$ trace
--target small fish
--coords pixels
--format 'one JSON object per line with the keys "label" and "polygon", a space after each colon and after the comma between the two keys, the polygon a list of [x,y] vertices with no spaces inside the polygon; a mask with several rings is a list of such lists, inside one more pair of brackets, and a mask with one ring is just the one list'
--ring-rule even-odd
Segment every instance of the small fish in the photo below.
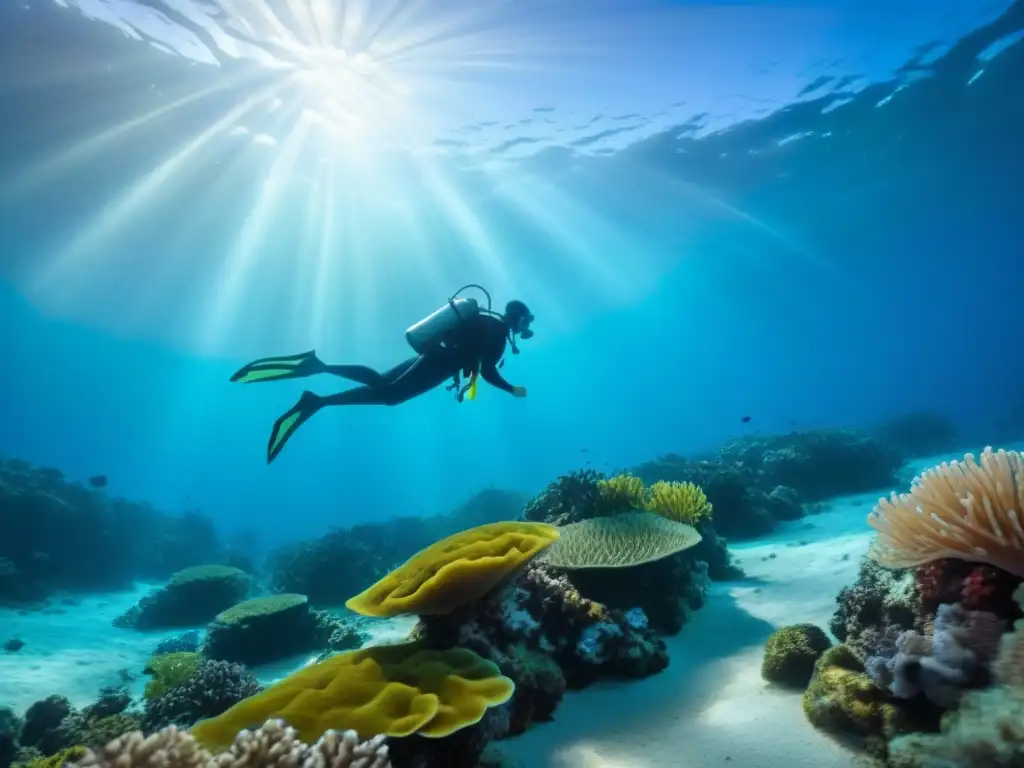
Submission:
{"label": "small fish", "polygon": [[108,482],[108,478],[104,475],[99,475],[93,476],[88,479],[89,485],[94,488],[103,488],[107,486]]}
{"label": "small fish", "polygon": [[586,453],[590,452],[589,451],[589,448],[583,447],[585,448],[581,448],[581,452]]}
{"label": "small fish", "polygon": [[746,415],[741,418],[741,422],[744,423],[748,423],[750,422],[752,417],[748,415]]}

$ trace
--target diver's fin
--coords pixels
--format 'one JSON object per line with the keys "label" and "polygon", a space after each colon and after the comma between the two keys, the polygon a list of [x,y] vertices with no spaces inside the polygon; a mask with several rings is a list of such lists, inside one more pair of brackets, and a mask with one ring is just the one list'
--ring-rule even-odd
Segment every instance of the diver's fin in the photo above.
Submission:
{"label": "diver's fin", "polygon": [[477,390],[478,374],[474,372],[471,377],[471,381],[467,393],[467,397],[470,401],[475,400]]}
{"label": "diver's fin", "polygon": [[267,448],[267,464],[271,464],[297,429],[319,410],[321,406],[321,398],[310,391],[305,391],[295,406],[276,420],[271,433]]}
{"label": "diver's fin", "polygon": [[311,351],[295,355],[263,358],[252,362],[238,370],[231,378],[231,382],[249,383],[299,378],[310,376],[324,372],[325,366],[316,356],[315,351]]}

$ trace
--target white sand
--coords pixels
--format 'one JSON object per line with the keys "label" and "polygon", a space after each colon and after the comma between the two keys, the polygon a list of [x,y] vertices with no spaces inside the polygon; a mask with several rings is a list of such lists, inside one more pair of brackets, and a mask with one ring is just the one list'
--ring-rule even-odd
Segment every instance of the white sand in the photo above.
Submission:
{"label": "white sand", "polygon": [[0,609],[0,644],[12,637],[21,638],[27,645],[16,653],[0,652],[0,706],[8,706],[20,714],[33,702],[52,694],[64,695],[77,707],[94,702],[101,688],[122,683],[120,670],[127,670],[140,678],[131,685],[134,694],[139,695],[144,684],[142,669],[160,641],[179,632],[140,632],[115,628],[111,622],[149,592],[156,585],[141,585],[134,591],[79,598],[77,605],[62,605],[59,599],[51,601],[52,608],[43,612]]}
{"label": "white sand", "polygon": [[[0,644],[13,637],[19,638],[27,644],[16,653],[0,651],[0,706],[9,706],[20,715],[35,701],[53,694],[65,695],[76,708],[93,703],[102,687],[123,684],[122,669],[135,676],[129,685],[133,697],[141,697],[147,678],[141,671],[161,640],[188,631],[184,629],[151,632],[115,628],[111,622],[159,584],[140,584],[136,590],[79,598],[76,605],[63,605],[60,599],[53,599],[49,611],[22,611],[0,608]],[[367,644],[392,643],[404,638],[415,623],[415,618],[405,618],[368,623],[363,629],[371,634]],[[264,684],[277,680],[314,659],[303,656],[252,669]]]}

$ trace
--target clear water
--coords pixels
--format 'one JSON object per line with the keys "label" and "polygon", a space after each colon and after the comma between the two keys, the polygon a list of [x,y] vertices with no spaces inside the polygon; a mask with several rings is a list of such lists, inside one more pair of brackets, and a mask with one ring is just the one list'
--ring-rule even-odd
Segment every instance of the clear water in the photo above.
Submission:
{"label": "clear water", "polygon": [[[1003,2],[821,1],[793,5],[614,0],[455,3],[438,0],[5,0],[0,15],[0,453],[60,468],[72,479],[107,474],[113,492],[170,509],[201,507],[227,532],[257,528],[269,542],[319,535],[327,526],[446,511],[483,486],[535,492],[569,469],[628,467],[666,452],[701,452],[747,432],[869,425],[907,411],[933,409],[953,417],[974,445],[1003,444],[1024,434],[1020,308],[1023,284],[1020,180],[1024,171],[1024,4]],[[523,298],[536,315],[535,334],[502,372],[529,393],[523,401],[483,385],[476,400],[458,405],[442,389],[397,408],[329,409],[304,425],[273,465],[264,461],[269,428],[307,386],[328,395],[338,382],[317,380],[240,387],[227,378],[251,358],[316,350],[325,361],[386,368],[409,356],[403,331],[468,282],[486,285],[497,305]]]}

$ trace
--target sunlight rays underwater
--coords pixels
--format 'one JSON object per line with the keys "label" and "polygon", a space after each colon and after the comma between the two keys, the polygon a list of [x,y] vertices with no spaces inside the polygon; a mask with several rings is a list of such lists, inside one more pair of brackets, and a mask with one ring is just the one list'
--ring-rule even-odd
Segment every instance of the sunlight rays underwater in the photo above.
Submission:
{"label": "sunlight rays underwater", "polygon": [[[487,168],[477,156],[454,158],[437,153],[429,144],[446,113],[501,100],[501,91],[490,86],[493,74],[546,66],[556,69],[573,50],[570,40],[508,13],[508,3],[483,3],[443,15],[423,13],[423,2],[225,3],[202,24],[230,52],[225,40],[261,41],[267,54],[257,63],[210,68],[210,84],[111,125],[95,126],[62,150],[6,176],[0,183],[0,200],[24,196],[82,173],[102,174],[106,165],[135,161],[118,155],[124,142],[166,137],[178,114],[200,103],[217,105],[217,113],[199,131],[150,148],[142,162],[129,162],[134,181],[109,198],[91,200],[88,219],[62,237],[64,245],[35,263],[28,288],[34,301],[59,314],[81,314],[102,303],[102,313],[116,312],[118,326],[147,328],[187,320],[188,346],[215,353],[240,336],[268,336],[264,307],[274,307],[273,343],[307,346],[338,342],[338,328],[381,329],[392,335],[468,280],[493,287],[498,301],[528,295],[551,329],[570,323],[567,294],[578,293],[598,303],[626,300],[650,280],[642,244],[553,183],[507,168]],[[549,286],[545,274],[558,265],[574,285]],[[502,231],[529,232],[530,255],[521,253],[524,243],[499,236]],[[84,14],[96,16],[102,4],[73,1]],[[170,4],[194,21],[196,6]]]}

